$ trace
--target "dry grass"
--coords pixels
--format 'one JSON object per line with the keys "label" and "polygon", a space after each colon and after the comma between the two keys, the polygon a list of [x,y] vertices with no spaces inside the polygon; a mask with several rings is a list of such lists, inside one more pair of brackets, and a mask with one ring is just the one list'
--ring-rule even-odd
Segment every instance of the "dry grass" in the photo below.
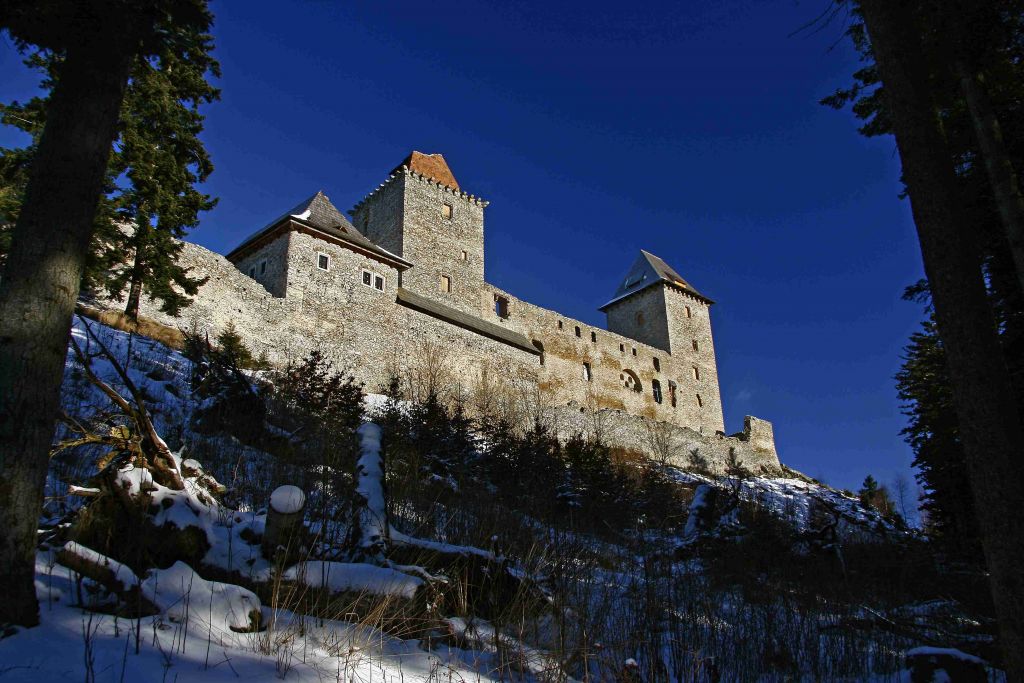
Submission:
{"label": "dry grass", "polygon": [[144,336],[174,349],[179,350],[183,349],[185,339],[182,331],[142,316],[135,320],[120,311],[103,310],[87,306],[80,303],[76,307],[76,312],[82,316],[118,330]]}

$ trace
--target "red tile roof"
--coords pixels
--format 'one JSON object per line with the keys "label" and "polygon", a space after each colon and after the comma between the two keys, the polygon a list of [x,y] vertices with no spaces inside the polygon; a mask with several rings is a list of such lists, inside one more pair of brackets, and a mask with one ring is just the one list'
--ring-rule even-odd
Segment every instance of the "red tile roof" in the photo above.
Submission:
{"label": "red tile roof", "polygon": [[447,164],[442,154],[426,154],[414,151],[391,172],[393,173],[400,170],[402,166],[406,166],[411,170],[433,179],[453,189],[459,190],[459,185]]}

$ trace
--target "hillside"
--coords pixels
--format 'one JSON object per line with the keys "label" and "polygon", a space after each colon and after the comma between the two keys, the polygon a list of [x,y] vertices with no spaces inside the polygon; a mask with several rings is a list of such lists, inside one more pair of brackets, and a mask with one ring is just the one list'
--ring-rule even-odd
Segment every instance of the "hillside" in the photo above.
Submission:
{"label": "hillside", "polygon": [[43,625],[0,640],[0,679],[13,681],[320,680],[372,681],[501,680],[910,680],[909,661],[919,674],[940,666],[961,677],[995,656],[983,577],[942,573],[925,541],[852,497],[805,478],[753,477],[738,460],[723,478],[646,461],[597,444],[506,424],[497,415],[469,418],[436,387],[417,401],[407,400],[397,379],[384,393],[366,393],[323,364],[297,362],[286,371],[244,369],[211,346],[189,347],[192,359],[157,342],[79,319],[66,366],[63,403],[66,416],[49,476],[37,568]]}

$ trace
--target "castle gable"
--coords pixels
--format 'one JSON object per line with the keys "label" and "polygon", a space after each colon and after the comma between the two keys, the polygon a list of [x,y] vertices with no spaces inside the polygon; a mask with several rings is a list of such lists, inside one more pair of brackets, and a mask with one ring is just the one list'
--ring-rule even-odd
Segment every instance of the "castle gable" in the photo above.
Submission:
{"label": "castle gable", "polygon": [[321,190],[269,223],[244,241],[227,255],[229,260],[237,261],[275,237],[279,232],[288,230],[291,223],[301,228],[312,228],[311,234],[322,239],[326,238],[383,257],[401,267],[407,267],[411,264],[376,244],[356,229]]}
{"label": "castle gable", "polygon": [[626,297],[631,296],[653,285],[660,283],[667,283],[703,300],[709,304],[714,302],[699,292],[662,259],[642,249],[639,255],[622,281],[610,301],[598,309],[603,310]]}

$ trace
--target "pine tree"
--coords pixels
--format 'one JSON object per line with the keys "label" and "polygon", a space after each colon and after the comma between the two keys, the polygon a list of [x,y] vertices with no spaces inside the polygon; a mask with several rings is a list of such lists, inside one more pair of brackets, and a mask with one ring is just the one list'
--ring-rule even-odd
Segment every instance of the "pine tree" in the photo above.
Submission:
{"label": "pine tree", "polygon": [[1018,458],[1024,443],[1020,417],[983,277],[979,253],[967,229],[968,206],[961,201],[957,159],[941,111],[950,94],[942,51],[928,50],[937,28],[926,11],[935,5],[924,3],[924,13],[915,13],[917,3],[861,0],[855,6],[863,18],[874,66],[869,77],[883,86],[874,93],[886,117],[884,122],[895,136],[933,302],[937,327],[943,342],[972,492],[974,497],[1009,676],[1024,678],[1024,590],[1018,569],[1024,562],[1024,528],[1016,511],[1024,504]]}
{"label": "pine tree", "polygon": [[46,111],[46,119],[29,172],[0,283],[0,435],[0,571],[6,598],[0,602],[0,623],[38,624],[38,606],[34,584],[36,523],[41,510],[50,444],[60,403],[60,390],[71,320],[91,243],[98,202],[104,191],[108,162],[127,83],[137,58],[171,52],[186,61],[192,52],[208,50],[208,30],[212,21],[205,0],[55,0],[43,4],[29,0],[8,0],[0,5],[0,29],[11,35],[19,49],[39,48],[63,56]]}
{"label": "pine tree", "polygon": [[[199,212],[211,210],[217,201],[195,189],[214,169],[199,135],[204,124],[198,106],[219,99],[219,91],[208,82],[207,75],[219,75],[219,64],[210,56],[210,36],[199,36],[201,45],[184,57],[168,49],[150,58],[136,58],[122,105],[117,142],[108,164],[104,196],[100,203],[85,281],[87,287],[104,289],[114,299],[127,294],[125,313],[137,319],[143,292],[161,303],[161,309],[175,316],[206,280],[192,277],[177,261],[183,246],[180,240],[197,225]],[[16,198],[24,186],[25,174],[17,171],[31,163],[50,96],[37,97],[24,104],[15,102],[3,107],[3,121],[33,136],[33,144],[22,150],[3,150],[3,156],[10,158],[0,165],[0,185]],[[44,72],[43,89],[52,92],[61,56],[38,51],[25,60],[27,65]]]}
{"label": "pine tree", "polygon": [[[1024,136],[1020,135],[1020,112],[1024,106],[1024,48],[1021,41],[1019,1],[982,1],[964,6],[955,2],[948,5],[962,11],[952,26],[948,25],[949,11],[936,15],[937,5],[916,4],[916,12],[922,22],[933,26],[921,37],[922,53],[929,66],[930,92],[940,118],[949,154],[954,160],[961,214],[969,230],[971,247],[981,256],[987,289],[1018,410],[1024,409],[1024,316],[1020,286],[987,166],[979,162],[983,155],[955,61],[964,58],[963,46],[950,48],[949,43],[973,35],[968,55],[972,71],[983,80],[992,115],[1001,126],[1006,153],[1019,163],[1024,156]],[[925,305],[927,316],[921,331],[912,335],[896,385],[909,423],[903,434],[915,453],[916,476],[925,491],[922,511],[930,521],[926,529],[946,555],[960,561],[982,562],[973,505],[967,481],[967,465],[953,400],[953,388],[941,340],[938,336],[927,280],[909,287],[903,298]],[[865,122],[860,131],[867,136],[892,134],[892,127],[864,24],[855,20],[849,33],[867,65],[854,74],[854,84],[822,101],[836,108],[852,104],[853,112]]]}
{"label": "pine tree", "polygon": [[252,368],[253,362],[252,353],[245,344],[233,321],[229,321],[223,330],[216,336],[216,354],[220,355],[226,363],[242,369]]}
{"label": "pine tree", "polygon": [[917,470],[916,477],[924,491],[920,510],[929,521],[926,531],[948,557],[961,562],[980,563],[982,558],[973,500],[970,493],[965,457],[959,434],[958,422],[941,342],[931,320],[922,323],[922,329],[912,335],[906,348],[903,366],[896,377],[899,396],[904,402],[904,413],[908,418],[909,424],[902,432],[915,454],[913,465]]}

